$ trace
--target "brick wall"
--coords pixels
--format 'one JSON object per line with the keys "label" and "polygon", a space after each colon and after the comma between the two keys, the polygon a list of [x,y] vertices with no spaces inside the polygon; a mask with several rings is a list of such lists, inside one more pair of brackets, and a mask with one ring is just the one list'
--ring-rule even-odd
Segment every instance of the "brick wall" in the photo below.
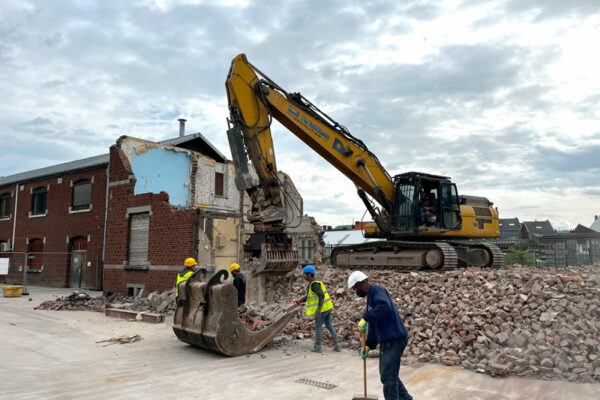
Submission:
{"label": "brick wall", "polygon": [[[182,267],[185,258],[196,256],[197,229],[199,218],[196,210],[176,209],[169,204],[167,192],[134,195],[135,180],[128,159],[117,145],[110,148],[110,181],[105,263],[107,267],[104,271],[104,290],[116,293],[127,293],[127,284],[142,284],[148,291],[169,289],[173,287],[177,273]],[[127,210],[134,207],[150,207],[148,245],[148,267],[144,270],[132,270],[127,267],[129,236],[129,220]]]}
{"label": "brick wall", "polygon": [[[15,239],[13,248],[15,252],[28,252],[28,242],[34,239],[39,239],[44,243],[41,247],[43,252],[70,252],[69,240],[79,236],[85,238],[86,250],[96,256],[88,259],[93,265],[86,267],[86,285],[91,286],[98,284],[102,269],[101,260],[103,242],[106,195],[106,166],[100,168],[40,179],[20,184],[18,194],[18,203],[15,195],[16,185],[12,185],[0,187],[0,193],[13,192],[11,203],[12,210],[10,220],[0,221],[0,240],[12,241],[13,224],[16,217]],[[31,261],[32,265],[44,266],[43,272],[29,272],[28,283],[36,285],[63,287],[67,287],[69,283],[69,270],[70,260],[67,255],[46,255]],[[91,180],[91,211],[70,213],[69,208],[72,204],[73,188],[70,184],[82,179]],[[41,187],[47,188],[47,215],[33,217],[29,215],[32,208],[32,190]],[[8,276],[0,277],[0,280],[13,283],[20,283],[23,275],[15,268],[11,268]],[[15,205],[18,209],[15,216]]]}

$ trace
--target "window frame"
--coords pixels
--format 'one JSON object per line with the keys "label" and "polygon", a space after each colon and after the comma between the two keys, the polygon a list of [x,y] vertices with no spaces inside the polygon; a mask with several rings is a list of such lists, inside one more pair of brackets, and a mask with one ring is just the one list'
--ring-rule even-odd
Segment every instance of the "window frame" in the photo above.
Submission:
{"label": "window frame", "polygon": [[[12,215],[12,206],[11,202],[12,198],[12,194],[8,192],[0,195],[0,220],[10,219]],[[8,214],[4,214],[4,209],[7,208]],[[6,208],[6,203],[8,206]]]}
{"label": "window frame", "polygon": [[[42,216],[47,214],[47,197],[48,189],[45,187],[39,187],[32,190],[31,195],[31,205],[30,216]],[[39,209],[40,198],[43,193],[44,204],[44,208],[41,213]]]}
{"label": "window frame", "polygon": [[[90,179],[82,179],[73,183],[72,188],[71,205],[69,211],[87,211],[91,209],[92,205],[91,201],[92,183]],[[89,185],[88,201],[87,204],[81,204],[75,205],[76,196],[76,187],[85,185]]]}

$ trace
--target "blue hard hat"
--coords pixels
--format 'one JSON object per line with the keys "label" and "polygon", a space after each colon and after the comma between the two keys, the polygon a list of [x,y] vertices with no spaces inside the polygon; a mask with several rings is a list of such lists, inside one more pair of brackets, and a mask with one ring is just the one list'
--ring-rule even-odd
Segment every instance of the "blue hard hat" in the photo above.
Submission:
{"label": "blue hard hat", "polygon": [[306,265],[303,269],[302,273],[310,273],[314,275],[315,275],[315,269],[313,265]]}

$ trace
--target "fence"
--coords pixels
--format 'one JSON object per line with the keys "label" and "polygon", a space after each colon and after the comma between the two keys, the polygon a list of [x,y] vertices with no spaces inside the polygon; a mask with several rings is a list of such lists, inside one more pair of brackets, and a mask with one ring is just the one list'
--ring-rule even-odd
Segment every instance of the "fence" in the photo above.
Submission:
{"label": "fence", "polygon": [[491,240],[489,242],[494,243],[502,249],[505,255],[505,264],[517,263],[541,267],[560,267],[592,265],[596,263],[600,263],[600,241],[596,240],[580,240],[572,239],[561,241],[545,242],[540,242],[522,239],[509,241]]}
{"label": "fence", "polygon": [[0,276],[0,280],[14,284],[47,286],[54,287],[63,287],[82,288],[100,290],[102,285],[102,268],[97,254],[84,251],[76,251],[74,252],[0,252],[0,259],[8,259],[8,273]]}

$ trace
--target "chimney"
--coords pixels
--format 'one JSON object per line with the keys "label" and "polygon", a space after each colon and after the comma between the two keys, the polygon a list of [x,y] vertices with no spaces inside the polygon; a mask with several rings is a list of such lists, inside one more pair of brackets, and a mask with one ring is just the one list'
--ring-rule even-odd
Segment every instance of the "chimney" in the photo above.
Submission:
{"label": "chimney", "polygon": [[183,118],[179,118],[178,120],[180,124],[179,127],[179,137],[183,137],[185,134],[185,124],[187,120],[186,119],[182,117]]}

